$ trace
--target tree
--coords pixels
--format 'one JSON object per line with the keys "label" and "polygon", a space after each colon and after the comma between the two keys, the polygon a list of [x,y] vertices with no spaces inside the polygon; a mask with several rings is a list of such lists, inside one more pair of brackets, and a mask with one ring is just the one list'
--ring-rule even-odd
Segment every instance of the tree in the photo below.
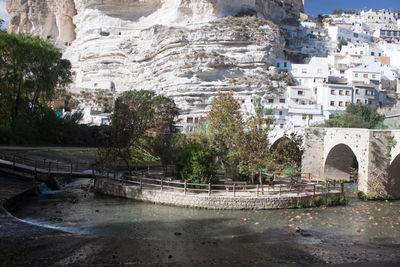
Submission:
{"label": "tree", "polygon": [[255,102],[255,114],[248,119],[246,130],[243,132],[238,140],[238,145],[239,151],[238,156],[240,161],[239,166],[239,172],[243,175],[250,177],[253,184],[255,175],[258,171],[259,177],[259,181],[262,185],[262,169],[267,167],[272,158],[269,148],[269,139],[268,141],[269,127],[272,119],[268,117],[264,118],[264,111],[261,104],[261,100],[257,99]]}
{"label": "tree", "polygon": [[[161,95],[157,95],[154,91],[143,90],[139,91],[127,91],[117,98],[112,119],[110,133],[108,137],[107,145],[99,151],[100,158],[114,164],[122,159],[126,166],[129,170],[132,162],[140,162],[147,159],[153,158],[155,153],[162,157],[166,156],[165,149],[165,143],[161,142],[162,146],[155,142],[161,135],[173,133],[175,119],[179,114],[179,110],[172,99]],[[165,159],[161,162],[167,162]]]}
{"label": "tree", "polygon": [[34,37],[22,34],[9,34],[4,31],[0,31],[0,123],[14,132],[20,124],[23,131],[27,130],[23,126],[25,117],[29,117],[36,113],[41,106],[46,106],[48,101],[54,98],[57,88],[60,88],[71,82],[70,62],[62,58],[61,51],[48,42],[43,41],[40,37]]}
{"label": "tree", "polygon": [[334,9],[332,12],[333,15],[341,15],[345,12],[341,9]]}
{"label": "tree", "polygon": [[378,113],[375,107],[370,107],[365,105],[357,104],[359,105],[354,104],[350,104],[346,109],[345,113],[330,120],[325,121],[323,125],[325,127],[351,128],[364,128],[373,129],[377,128],[382,127],[385,116]]}
{"label": "tree", "polygon": [[193,183],[207,184],[213,182],[215,177],[214,175],[217,167],[216,163],[216,159],[215,155],[210,147],[206,138],[199,136],[190,136],[181,140],[182,142],[180,154],[176,162],[176,166],[178,177],[183,180],[189,179]]}
{"label": "tree", "polygon": [[288,135],[285,133],[284,137],[282,137],[278,143],[271,147],[271,152],[272,150],[274,160],[273,163],[273,168],[280,171],[284,169],[289,167],[300,166],[302,158],[303,153],[302,144],[303,140],[302,137],[294,133]]}
{"label": "tree", "polygon": [[240,105],[233,97],[232,92],[224,93],[219,92],[217,97],[212,102],[211,110],[208,115],[209,128],[211,136],[213,149],[218,157],[218,161],[224,166],[225,170],[235,164],[235,153],[237,153],[236,144],[237,146],[237,139],[243,131],[243,126],[242,117],[240,109]]}
{"label": "tree", "polygon": [[341,50],[342,50],[343,45],[344,46],[347,46],[348,44],[348,42],[346,40],[342,39],[338,42],[338,49]]}

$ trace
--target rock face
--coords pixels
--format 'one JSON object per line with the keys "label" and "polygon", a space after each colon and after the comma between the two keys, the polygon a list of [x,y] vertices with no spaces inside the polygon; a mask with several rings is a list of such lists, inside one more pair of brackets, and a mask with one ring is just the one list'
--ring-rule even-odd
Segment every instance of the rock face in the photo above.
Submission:
{"label": "rock face", "polygon": [[283,82],[268,80],[267,70],[277,57],[283,57],[282,49],[284,42],[279,29],[275,24],[287,19],[297,19],[304,8],[302,0],[17,0],[8,0],[7,7],[10,17],[10,32],[27,32],[40,35],[51,40],[64,50],[64,56],[72,62],[75,79],[69,90],[80,105],[92,105],[105,108],[111,102],[106,99],[112,98],[122,91],[136,89],[151,89],[174,98],[181,109],[185,121],[201,120],[218,91],[233,90],[237,98],[243,103],[243,109],[251,109],[253,96],[275,93],[287,85]]}

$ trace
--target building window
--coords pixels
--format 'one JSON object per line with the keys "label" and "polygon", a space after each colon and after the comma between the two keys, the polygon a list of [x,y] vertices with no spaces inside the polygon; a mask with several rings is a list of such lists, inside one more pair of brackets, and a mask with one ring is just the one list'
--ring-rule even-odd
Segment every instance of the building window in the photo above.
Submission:
{"label": "building window", "polygon": [[365,100],[364,103],[367,104],[368,104],[368,100]]}
{"label": "building window", "polygon": [[302,73],[304,74],[307,73],[307,69],[302,69]]}
{"label": "building window", "polygon": [[358,96],[360,93],[359,88],[358,90],[357,88],[355,92]]}
{"label": "building window", "polygon": [[280,124],[280,128],[283,129],[284,125],[282,124]]}
{"label": "building window", "polygon": [[282,116],[283,115],[283,111],[279,111],[279,115]]}
{"label": "building window", "polygon": [[339,106],[342,107],[343,107],[343,102],[341,101],[339,101]]}
{"label": "building window", "polygon": [[280,99],[280,103],[285,103],[285,99]]}
{"label": "building window", "polygon": [[277,63],[277,68],[280,68],[280,63]]}
{"label": "building window", "polygon": [[357,99],[356,102],[357,104],[361,104],[361,100],[359,99]]}
{"label": "building window", "polygon": [[335,101],[331,101],[330,104],[330,106],[335,106]]}
{"label": "building window", "polygon": [[355,75],[355,76],[357,79],[359,75],[358,74],[357,72]]}
{"label": "building window", "polygon": [[376,77],[375,73],[374,75],[373,73],[372,78],[375,79]]}
{"label": "building window", "polygon": [[287,62],[284,62],[284,66],[286,69],[287,65]]}
{"label": "building window", "polygon": [[298,91],[298,93],[297,91],[298,95],[303,95],[303,91]]}
{"label": "building window", "polygon": [[302,117],[303,120],[306,120],[307,119],[307,115],[305,114],[303,114]]}
{"label": "building window", "polygon": [[343,90],[339,90],[339,95],[343,95]]}
{"label": "building window", "polygon": [[312,120],[313,119],[313,115],[311,115],[313,114],[309,115],[309,119]]}
{"label": "building window", "polygon": [[350,96],[350,91],[348,90],[346,90],[346,96]]}
{"label": "building window", "polygon": [[187,123],[193,123],[193,118],[192,117],[188,117],[187,119]]}
{"label": "building window", "polygon": [[363,74],[363,78],[368,78],[368,74]]}
{"label": "building window", "polygon": [[199,124],[199,118],[195,118],[195,124]]}
{"label": "building window", "polygon": [[331,90],[331,95],[335,95],[335,90]]}
{"label": "building window", "polygon": [[274,103],[274,99],[268,99],[268,103]]}
{"label": "building window", "polygon": [[368,100],[368,104],[371,105],[372,105],[372,100]]}
{"label": "building window", "polygon": [[330,114],[329,117],[329,119],[333,119],[335,116],[332,114]]}
{"label": "building window", "polygon": [[346,104],[346,107],[350,105],[350,102],[346,102],[345,106]]}

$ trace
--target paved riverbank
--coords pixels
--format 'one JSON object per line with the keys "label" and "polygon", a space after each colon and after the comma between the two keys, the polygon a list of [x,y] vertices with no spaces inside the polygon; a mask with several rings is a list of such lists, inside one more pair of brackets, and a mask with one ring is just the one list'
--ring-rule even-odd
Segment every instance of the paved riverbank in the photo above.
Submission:
{"label": "paved riverbank", "polygon": [[[0,214],[0,266],[29,266],[72,265],[76,266],[87,265],[117,266],[121,265],[160,266],[226,266],[247,266],[251,265],[272,266],[300,266],[323,265],[335,263],[340,264],[346,264],[358,262],[358,266],[393,266],[400,263],[399,246],[387,244],[383,241],[379,244],[356,243],[338,244],[334,241],[325,243],[310,244],[305,236],[302,243],[292,242],[297,233],[287,236],[287,242],[277,243],[273,241],[253,242],[252,238],[236,240],[231,238],[193,241],[149,240],[95,236],[77,235],[31,225],[17,220],[1,208]],[[31,189],[35,184],[30,180],[7,177],[0,175],[0,198],[3,204],[5,200]],[[168,235],[175,235],[175,233],[164,233]]]}

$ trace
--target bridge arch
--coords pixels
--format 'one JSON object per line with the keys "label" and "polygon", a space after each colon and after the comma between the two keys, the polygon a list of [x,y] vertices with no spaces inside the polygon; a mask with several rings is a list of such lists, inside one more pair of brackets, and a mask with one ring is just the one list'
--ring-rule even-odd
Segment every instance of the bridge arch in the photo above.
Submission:
{"label": "bridge arch", "polygon": [[400,197],[400,154],[398,154],[391,163],[388,170],[388,179],[386,189],[388,193],[389,194],[395,197]]}
{"label": "bridge arch", "polygon": [[359,173],[359,163],[356,155],[351,147],[343,143],[341,143],[332,147],[325,158],[324,167],[324,174],[325,178],[329,179],[340,180],[344,179],[345,180],[350,180],[352,175],[355,169]]}

